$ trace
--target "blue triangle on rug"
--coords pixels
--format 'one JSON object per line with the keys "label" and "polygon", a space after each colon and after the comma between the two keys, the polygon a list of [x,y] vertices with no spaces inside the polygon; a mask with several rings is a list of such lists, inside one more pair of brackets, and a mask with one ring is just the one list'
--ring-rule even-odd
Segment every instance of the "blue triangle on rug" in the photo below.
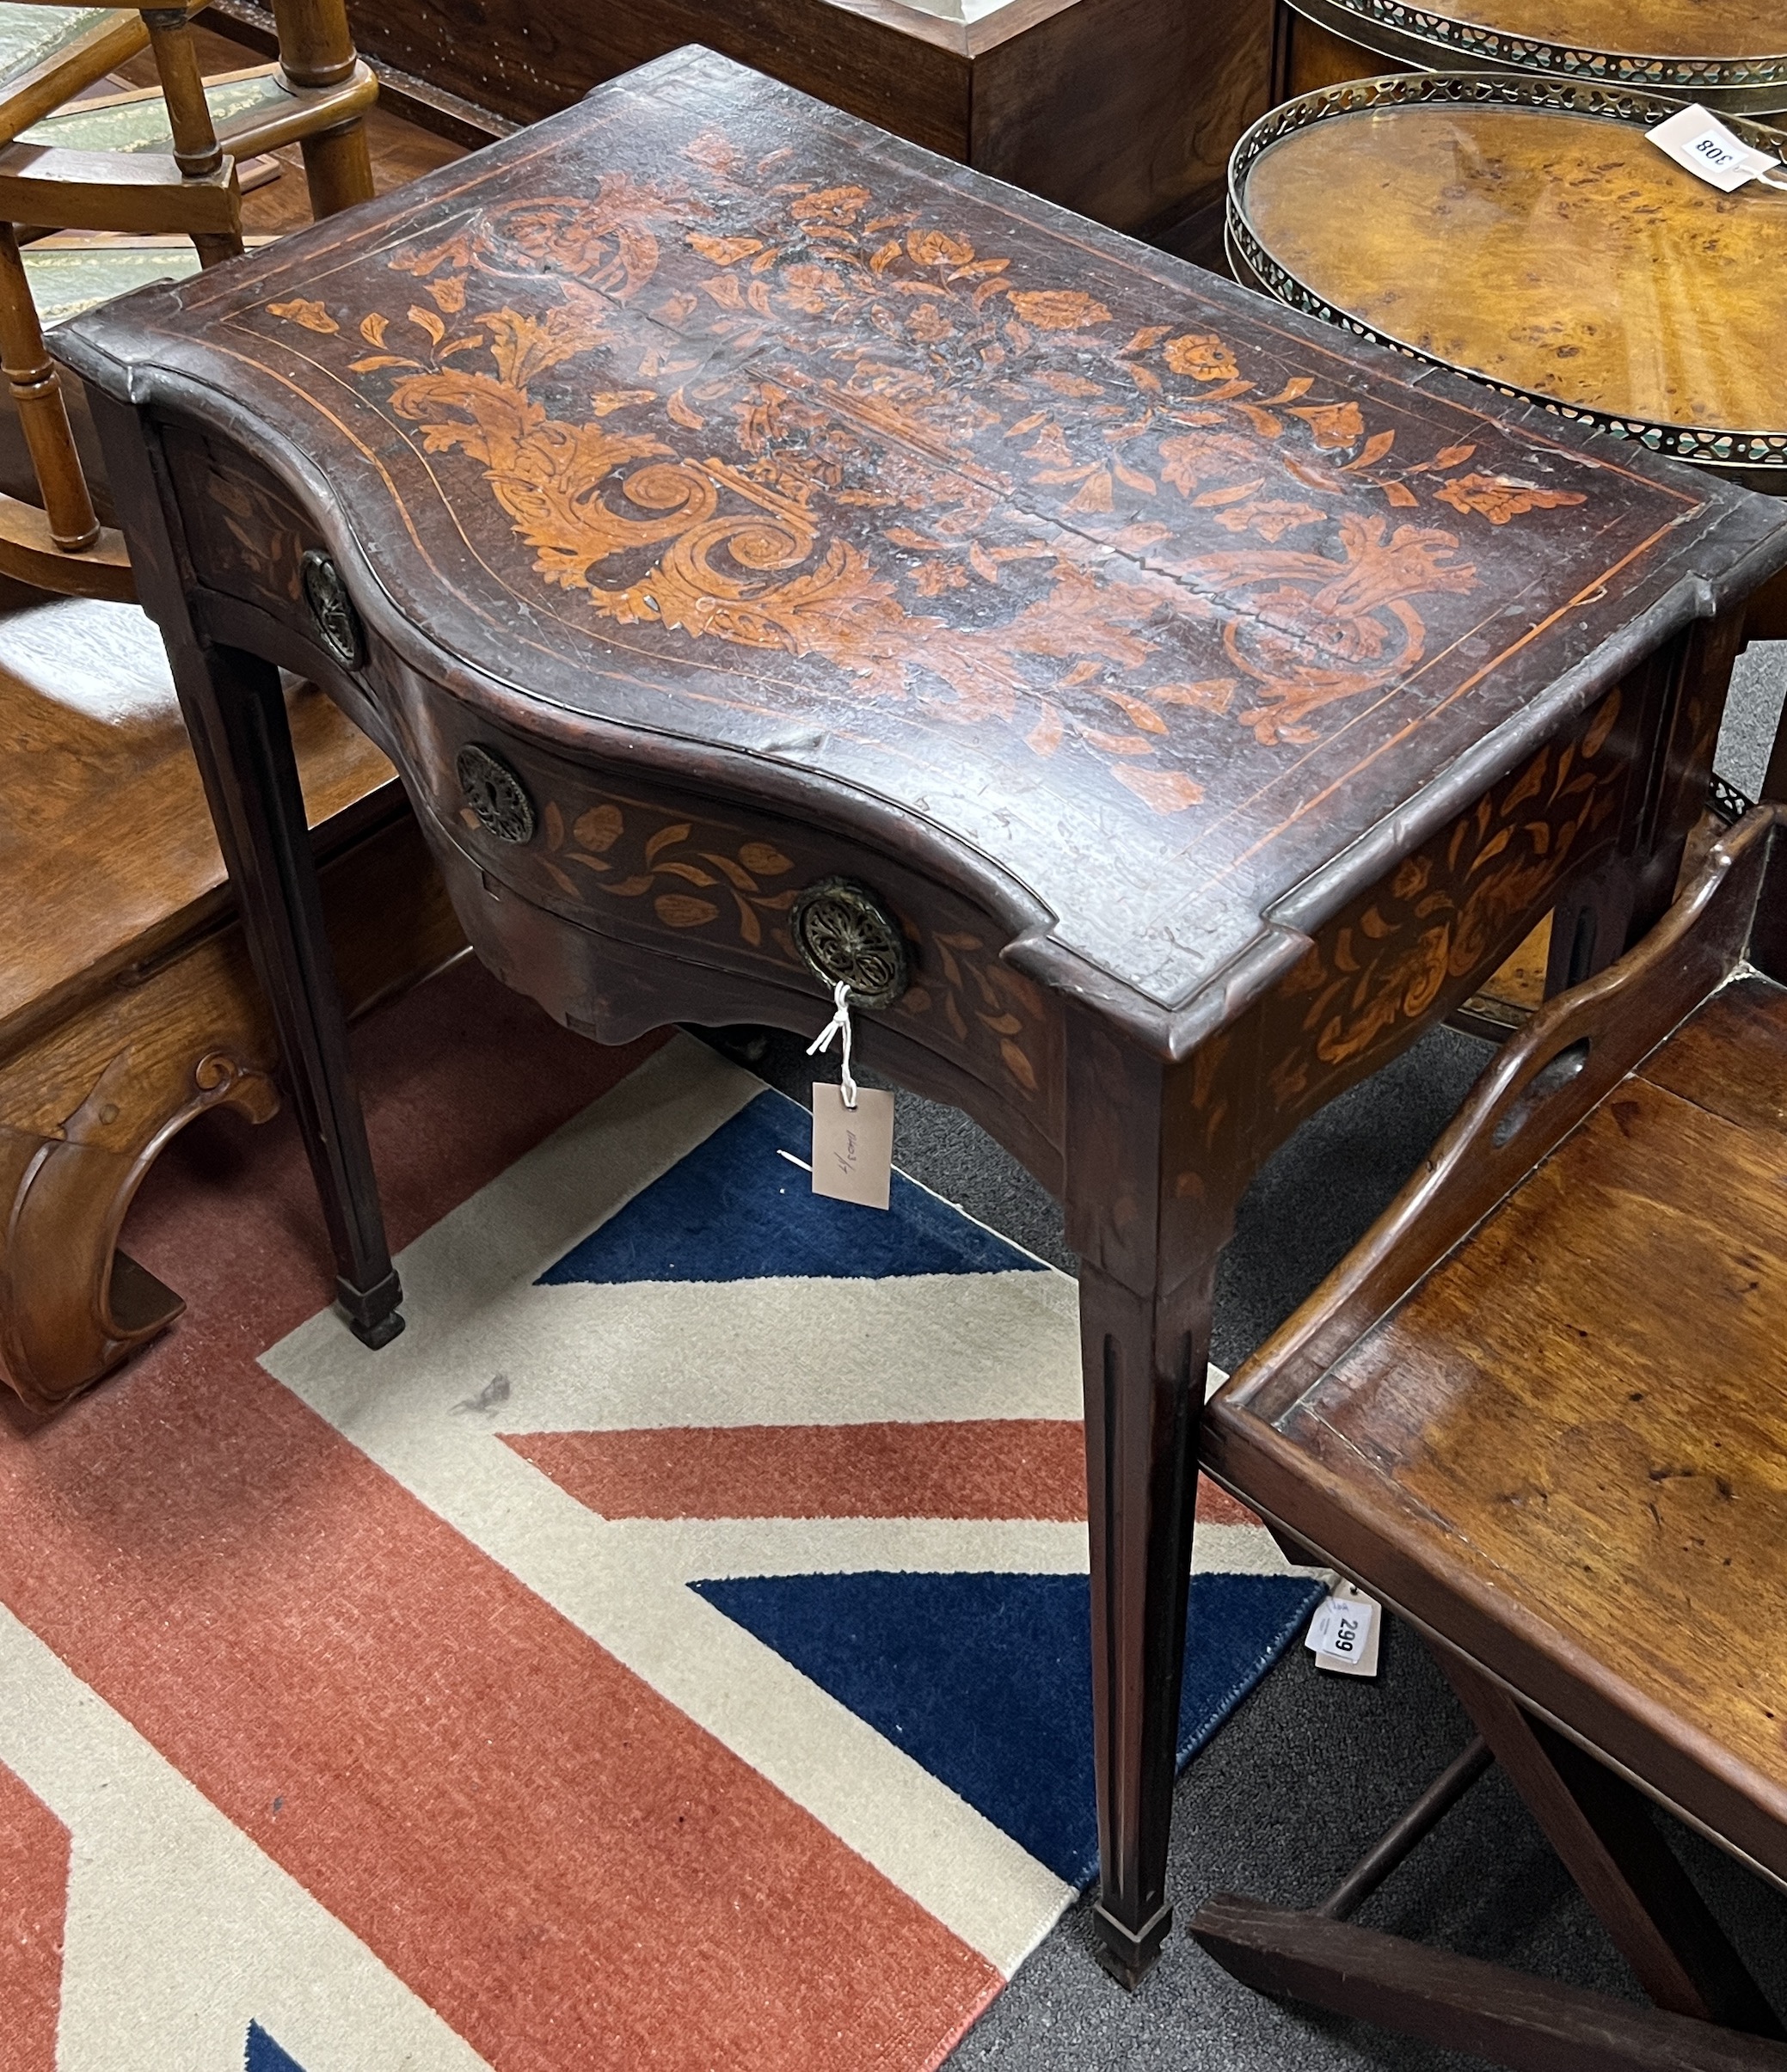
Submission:
{"label": "blue triangle on rug", "polygon": [[251,2020],[248,2030],[245,2050],[245,2072],[304,2072],[304,2068],[256,2022]]}
{"label": "blue triangle on rug", "polygon": [[784,1150],[806,1162],[811,1152],[811,1121],[807,1109],[768,1088],[540,1276],[537,1284],[740,1281],[780,1277],[868,1278],[1048,1270],[1042,1263],[895,1171],[887,1212],[815,1196],[808,1174],[780,1155]]}
{"label": "blue triangle on rug", "polygon": [[[694,1583],[697,1591],[907,1753],[1070,1885],[1083,1889],[1097,1873],[1097,1849],[1091,1729],[1090,1603],[1086,1578],[1069,1575],[870,1572],[717,1579]],[[1305,1577],[1212,1572],[1193,1577],[1178,1752],[1182,1765],[1203,1747],[1288,1644],[1323,1591]]]}

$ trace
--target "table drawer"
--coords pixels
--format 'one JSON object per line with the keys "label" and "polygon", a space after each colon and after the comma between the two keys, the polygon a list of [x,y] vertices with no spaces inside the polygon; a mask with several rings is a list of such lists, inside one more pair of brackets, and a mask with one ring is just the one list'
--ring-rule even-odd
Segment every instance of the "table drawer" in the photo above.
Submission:
{"label": "table drawer", "polygon": [[408,677],[406,697],[388,702],[399,712],[408,775],[427,820],[490,881],[583,929],[688,962],[809,995],[815,1034],[831,1010],[827,987],[797,948],[790,922],[804,893],[834,881],[866,892],[896,926],[906,966],[904,988],[885,1008],[863,1010],[896,1036],[936,1054],[1024,1114],[1029,1127],[1058,1143],[1061,1080],[1059,1012],[1047,994],[1000,959],[1010,932],[973,902],[854,838],[751,806],[729,809],[709,795],[698,802],[507,735],[436,689]]}

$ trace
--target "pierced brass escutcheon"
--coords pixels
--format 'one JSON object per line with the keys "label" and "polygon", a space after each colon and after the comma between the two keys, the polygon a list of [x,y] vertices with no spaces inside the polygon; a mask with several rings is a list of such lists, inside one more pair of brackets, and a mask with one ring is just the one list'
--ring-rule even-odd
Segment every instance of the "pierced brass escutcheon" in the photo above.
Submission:
{"label": "pierced brass escutcheon", "polygon": [[848,984],[854,1005],[872,1008],[889,1006],[906,991],[910,974],[908,951],[898,922],[873,891],[851,880],[834,876],[802,891],[789,910],[789,929],[795,947],[806,965],[831,990],[841,980]]}
{"label": "pierced brass escutcheon", "polygon": [[536,830],[536,819],[532,803],[519,775],[498,757],[482,746],[470,744],[460,750],[456,759],[456,773],[464,794],[482,827],[497,840],[519,845],[531,841]]}
{"label": "pierced brass escutcheon", "polygon": [[305,599],[322,644],[329,653],[345,666],[358,669],[365,660],[365,636],[359,616],[332,559],[317,549],[306,550],[301,561],[301,580]]}

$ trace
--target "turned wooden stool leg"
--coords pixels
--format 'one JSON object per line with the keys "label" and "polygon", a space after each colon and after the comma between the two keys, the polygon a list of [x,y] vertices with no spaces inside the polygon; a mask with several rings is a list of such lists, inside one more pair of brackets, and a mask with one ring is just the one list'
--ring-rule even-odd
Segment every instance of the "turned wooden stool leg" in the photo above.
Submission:
{"label": "turned wooden stool leg", "polygon": [[0,355],[40,486],[52,539],[57,547],[69,553],[82,552],[96,543],[101,531],[73,438],[59,377],[47,352],[12,224],[0,223]]}
{"label": "turned wooden stool leg", "polygon": [[[357,58],[342,0],[273,0],[283,71],[294,88],[312,88],[336,84],[353,72]],[[374,191],[369,147],[362,118],[358,116],[301,141],[313,213],[318,219],[372,197]]]}
{"label": "turned wooden stool leg", "polygon": [[[197,58],[189,17],[182,7],[163,7],[140,10],[150,40],[172,131],[175,160],[187,178],[202,178],[216,172],[224,156],[215,131]],[[193,242],[202,266],[208,267],[242,253],[243,247],[239,234],[194,234]]]}

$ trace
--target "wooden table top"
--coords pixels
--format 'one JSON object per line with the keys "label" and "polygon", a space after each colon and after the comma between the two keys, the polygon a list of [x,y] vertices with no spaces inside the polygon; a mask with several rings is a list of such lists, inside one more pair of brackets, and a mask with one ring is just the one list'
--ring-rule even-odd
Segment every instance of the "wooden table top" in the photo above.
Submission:
{"label": "wooden table top", "polygon": [[395,195],[193,282],[140,293],[64,327],[57,350],[91,380],[245,445],[297,493],[381,643],[490,718],[888,841],[1040,915],[1014,959],[1059,983],[1114,990],[1188,1041],[1296,959],[1305,929],[1696,614],[1741,595],[1787,560],[1787,512],[1372,347],[901,143],[694,48],[628,75],[564,114]]}
{"label": "wooden table top", "polygon": [[1768,434],[1787,433],[1787,394],[1780,377],[1780,335],[1787,316],[1787,195],[1753,184],[1725,195],[1668,159],[1645,134],[1669,106],[1591,96],[1580,108],[1414,96],[1446,91],[1442,83],[1409,83],[1409,99],[1348,107],[1336,95],[1327,113],[1270,142],[1248,169],[1239,201],[1248,226],[1272,259],[1315,294],[1380,335],[1472,373],[1609,416],[1664,426]]}

